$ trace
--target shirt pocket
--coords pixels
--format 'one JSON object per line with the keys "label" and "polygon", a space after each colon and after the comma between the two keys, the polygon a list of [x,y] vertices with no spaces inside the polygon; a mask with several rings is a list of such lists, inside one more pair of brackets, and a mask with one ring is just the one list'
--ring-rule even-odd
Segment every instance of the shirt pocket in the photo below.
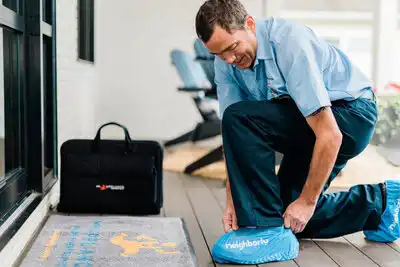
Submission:
{"label": "shirt pocket", "polygon": [[276,63],[273,59],[267,59],[269,60],[265,60],[265,72],[267,81],[267,85],[269,89],[268,91],[270,91],[271,97],[275,97],[280,96],[286,94],[288,94],[285,81]]}
{"label": "shirt pocket", "polygon": [[266,87],[266,81],[257,79],[257,75],[252,70],[248,69],[246,69],[241,72],[243,84],[247,92],[247,99],[250,100],[261,100],[264,98],[263,93],[266,89],[267,88],[263,88],[262,82],[263,84],[264,82]]}

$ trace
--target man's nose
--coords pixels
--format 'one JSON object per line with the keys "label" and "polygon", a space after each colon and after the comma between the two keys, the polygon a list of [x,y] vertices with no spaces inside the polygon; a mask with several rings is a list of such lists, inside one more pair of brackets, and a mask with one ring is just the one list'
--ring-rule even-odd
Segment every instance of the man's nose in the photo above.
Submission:
{"label": "man's nose", "polygon": [[229,55],[231,56],[227,56],[225,59],[225,61],[229,64],[233,64],[236,59],[236,56],[234,55]]}

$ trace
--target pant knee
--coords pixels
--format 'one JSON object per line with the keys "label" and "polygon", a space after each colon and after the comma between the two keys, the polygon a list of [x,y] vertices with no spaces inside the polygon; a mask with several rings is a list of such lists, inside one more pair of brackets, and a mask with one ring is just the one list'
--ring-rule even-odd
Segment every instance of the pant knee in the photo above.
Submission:
{"label": "pant knee", "polygon": [[225,109],[224,114],[222,120],[222,128],[230,128],[242,118],[244,117],[245,113],[243,108],[244,104],[244,100],[230,105]]}

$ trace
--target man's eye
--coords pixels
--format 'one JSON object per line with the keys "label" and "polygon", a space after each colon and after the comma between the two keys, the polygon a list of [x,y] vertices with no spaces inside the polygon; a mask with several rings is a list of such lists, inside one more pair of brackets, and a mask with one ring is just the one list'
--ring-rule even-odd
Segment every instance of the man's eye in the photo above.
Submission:
{"label": "man's eye", "polygon": [[234,45],[230,48],[231,51],[235,50],[238,45],[236,44]]}

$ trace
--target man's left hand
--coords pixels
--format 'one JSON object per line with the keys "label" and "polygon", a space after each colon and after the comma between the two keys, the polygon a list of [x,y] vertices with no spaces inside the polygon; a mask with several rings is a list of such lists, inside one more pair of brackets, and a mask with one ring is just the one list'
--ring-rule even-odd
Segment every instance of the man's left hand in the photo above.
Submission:
{"label": "man's left hand", "polygon": [[286,228],[290,228],[294,233],[298,233],[303,231],[308,222],[314,214],[315,208],[315,204],[308,201],[301,197],[290,204],[287,208],[283,216],[284,218],[284,224]]}

